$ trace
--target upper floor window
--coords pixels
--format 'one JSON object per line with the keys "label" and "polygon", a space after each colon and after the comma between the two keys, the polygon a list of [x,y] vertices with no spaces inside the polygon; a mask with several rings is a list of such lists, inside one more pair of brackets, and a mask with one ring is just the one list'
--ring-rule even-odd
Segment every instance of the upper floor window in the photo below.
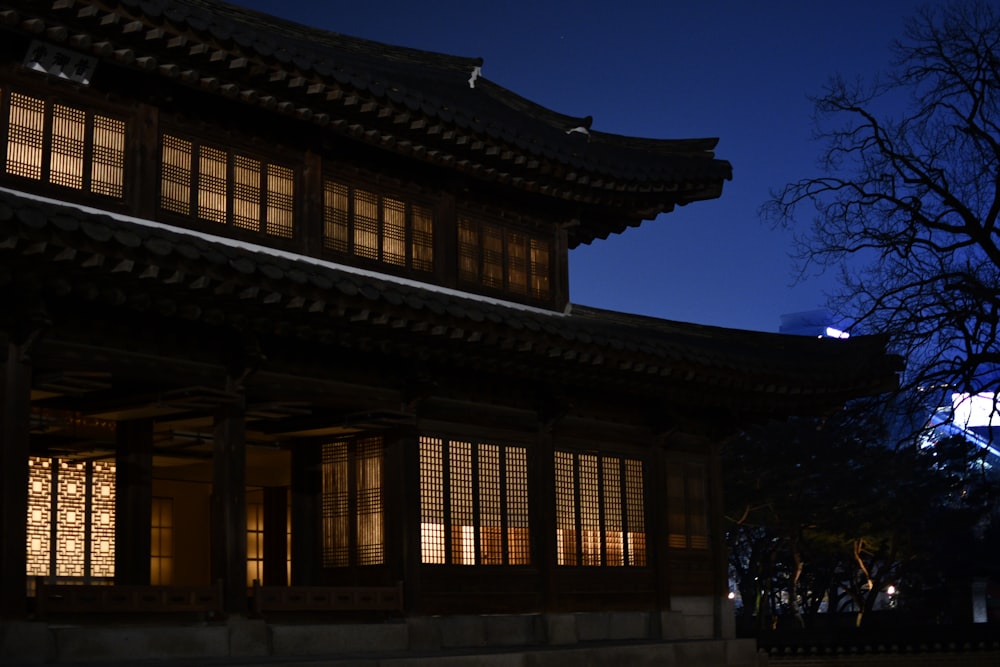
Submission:
{"label": "upper floor window", "polygon": [[610,566],[646,566],[646,541],[644,521],[643,464],[639,460],[607,455],[556,451],[555,456],[555,474],[557,537],[557,561],[559,565]]}
{"label": "upper floor window", "polygon": [[120,200],[124,197],[125,136],[126,126],[123,120],[79,108],[16,92],[10,92],[5,96],[6,120],[4,125],[6,145],[4,168],[6,174],[64,187],[87,193]]}
{"label": "upper floor window", "polygon": [[369,190],[326,179],[324,183],[324,227],[323,242],[326,249],[394,266],[422,271],[433,271],[433,217],[429,208]]}
{"label": "upper floor window", "polygon": [[426,437],[420,437],[421,555],[422,563],[462,565],[521,565],[530,563],[527,473],[527,453],[524,447]]}
{"label": "upper floor window", "polygon": [[459,277],[464,282],[516,295],[542,300],[548,299],[550,294],[550,263],[551,249],[548,241],[497,224],[461,217],[458,222]]}
{"label": "upper floor window", "polygon": [[283,238],[291,238],[294,230],[294,172],[291,168],[272,163],[256,157],[165,134],[161,144],[161,178],[160,205],[163,210],[212,222]]}

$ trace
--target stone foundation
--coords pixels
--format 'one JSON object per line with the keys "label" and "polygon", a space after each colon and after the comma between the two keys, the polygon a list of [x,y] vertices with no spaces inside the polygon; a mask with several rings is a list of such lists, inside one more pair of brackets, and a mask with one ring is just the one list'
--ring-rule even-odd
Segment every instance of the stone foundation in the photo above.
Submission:
{"label": "stone foundation", "polygon": [[[700,614],[676,610],[669,612],[588,612],[584,613],[423,617],[373,624],[280,624],[239,617],[224,622],[195,625],[124,625],[114,626],[50,625],[34,621],[0,625],[0,664],[19,665],[63,663],[210,660],[215,664],[237,665],[293,659],[296,665],[364,665],[379,666],[482,665],[486,667],[549,667],[597,665],[647,665],[661,667],[750,667],[756,665],[756,644],[751,640],[713,639],[690,640],[677,637],[678,631],[707,628]],[[703,608],[694,604],[692,612]]]}

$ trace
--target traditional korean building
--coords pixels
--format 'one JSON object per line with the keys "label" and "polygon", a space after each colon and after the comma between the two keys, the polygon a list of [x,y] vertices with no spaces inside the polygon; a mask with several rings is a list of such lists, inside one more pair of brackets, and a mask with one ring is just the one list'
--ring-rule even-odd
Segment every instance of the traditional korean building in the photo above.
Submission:
{"label": "traditional korean building", "polygon": [[[653,221],[674,207],[720,196],[732,167],[714,155],[715,140],[659,140],[612,135],[522,98],[480,75],[483,62],[345,37],[208,0],[29,0],[0,3],[0,334],[3,343],[1,610],[5,623],[50,638],[49,618],[102,625],[102,619],[198,614],[202,619],[295,619],[300,611],[328,623],[395,619],[408,645],[449,645],[447,618],[488,638],[491,627],[475,619],[531,619],[508,643],[570,643],[592,639],[722,640],[730,635],[717,444],[755,419],[822,413],[895,386],[895,366],[879,339],[817,340],[712,328],[590,308],[570,301],[569,250]],[[280,651],[277,633],[264,651]]]}

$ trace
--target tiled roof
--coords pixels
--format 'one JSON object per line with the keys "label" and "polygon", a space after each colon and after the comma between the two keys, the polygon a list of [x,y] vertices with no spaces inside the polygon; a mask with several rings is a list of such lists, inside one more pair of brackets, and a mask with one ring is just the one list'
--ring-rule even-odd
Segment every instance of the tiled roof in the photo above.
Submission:
{"label": "tiled roof", "polygon": [[39,3],[22,1],[0,3],[4,23],[77,47],[82,46],[103,57],[246,103],[272,109],[357,139],[488,181],[582,205],[579,224],[569,230],[571,247],[616,233],[681,204],[719,196],[732,171],[728,162],[714,158],[715,139],[662,140],[622,136],[594,130],[590,118],[564,115],[538,105],[482,77],[469,84],[482,60],[397,47],[304,26],[224,3],[201,0],[136,0]]}
{"label": "tiled roof", "polygon": [[[897,361],[885,355],[883,339],[863,337],[842,341],[740,331],[660,320],[574,305],[567,313],[550,312],[365,272],[327,262],[29,196],[0,189],[0,285],[27,276],[44,292],[129,309],[135,302],[169,304],[166,313],[201,326],[255,326],[319,344],[352,347],[357,339],[380,340],[388,350],[400,345],[446,363],[534,378],[576,383],[677,401],[781,414],[812,412],[834,408],[851,397],[878,393],[895,387]],[[101,289],[89,288],[99,276]]]}

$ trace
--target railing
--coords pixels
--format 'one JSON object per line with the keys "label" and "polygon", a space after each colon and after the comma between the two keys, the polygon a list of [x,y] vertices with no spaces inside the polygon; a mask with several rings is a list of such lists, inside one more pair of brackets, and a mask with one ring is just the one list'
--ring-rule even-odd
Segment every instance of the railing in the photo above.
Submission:
{"label": "railing", "polygon": [[69,613],[73,614],[90,613],[180,613],[186,612],[215,614],[222,611],[222,595],[221,584],[210,586],[147,586],[135,585],[49,584],[43,580],[36,583],[36,616],[41,617],[51,614]]}
{"label": "railing", "polygon": [[259,615],[266,611],[403,611],[403,595],[401,582],[394,586],[378,587],[366,586],[362,587],[284,586],[262,586],[255,580],[253,588],[252,603],[254,612]]}

